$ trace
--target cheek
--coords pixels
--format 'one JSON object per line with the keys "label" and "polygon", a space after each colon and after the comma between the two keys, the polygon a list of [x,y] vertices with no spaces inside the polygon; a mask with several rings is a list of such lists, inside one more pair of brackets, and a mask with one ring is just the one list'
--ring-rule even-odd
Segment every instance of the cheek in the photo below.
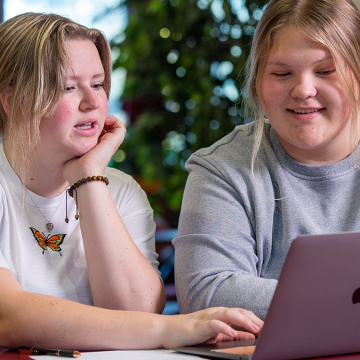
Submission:
{"label": "cheek", "polygon": [[271,121],[275,118],[276,120],[276,114],[278,114],[281,101],[280,102],[278,95],[273,92],[266,91],[262,93],[262,98],[264,110],[265,113],[267,118]]}
{"label": "cheek", "polygon": [[108,100],[105,94],[104,95],[100,102],[101,102],[101,110],[104,115],[105,113],[105,117],[108,113]]}
{"label": "cheek", "polygon": [[64,124],[68,122],[71,118],[71,115],[73,111],[73,107],[71,102],[67,101],[67,102],[62,101],[64,102],[59,103],[59,104],[56,109],[53,118],[54,122],[55,122],[60,125],[60,124]]}
{"label": "cheek", "polygon": [[287,92],[285,87],[265,77],[261,85],[261,96],[265,110],[265,111],[270,112],[277,111],[279,106],[286,98],[286,94]]}
{"label": "cheek", "polygon": [[351,115],[351,108],[345,97],[345,96],[341,90],[335,87],[331,90],[333,91],[329,91],[326,93],[324,92],[325,99],[328,105],[331,112],[332,113],[338,114],[339,117],[347,120]]}
{"label": "cheek", "polygon": [[65,104],[60,103],[51,117],[46,118],[42,119],[40,126],[40,133],[44,136],[45,134],[48,138],[49,135],[54,136],[54,134],[61,132],[61,128],[69,122],[71,118],[71,107]]}

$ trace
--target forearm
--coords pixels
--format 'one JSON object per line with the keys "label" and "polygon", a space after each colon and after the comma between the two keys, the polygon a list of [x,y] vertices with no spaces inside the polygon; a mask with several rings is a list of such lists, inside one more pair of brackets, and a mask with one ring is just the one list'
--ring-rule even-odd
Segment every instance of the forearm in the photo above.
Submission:
{"label": "forearm", "polygon": [[255,315],[264,321],[277,284],[277,280],[267,279],[249,275],[244,275],[237,273],[231,274],[221,273],[217,275],[215,282],[214,280],[210,285],[210,279],[206,280],[207,285],[206,289],[199,286],[191,297],[196,306],[200,308],[205,308],[218,306],[233,307],[238,307],[252,311]]}
{"label": "forearm", "polygon": [[[124,311],[103,309],[41,294],[27,292],[22,289],[10,270],[0,268],[0,347],[15,348],[22,346],[87,350],[138,349],[167,348],[196,344],[211,339],[218,341],[247,338],[253,338],[254,334],[258,334],[262,326],[262,321],[249,312],[239,309],[214,308],[187,315],[169,316],[140,312]],[[235,331],[228,324],[244,327],[252,334]]]}
{"label": "forearm", "polygon": [[[206,251],[205,248],[201,250],[196,246],[191,246],[192,256],[188,256],[190,249],[182,243],[182,246],[177,245],[175,261],[176,271],[176,285],[177,295],[181,313],[187,313],[214,306],[238,307],[253,311],[259,317],[264,319],[277,284],[277,280],[269,279],[265,279],[249,273],[245,275],[245,271],[241,271],[227,259],[218,254],[216,248],[211,252]],[[176,239],[175,245],[180,240]]]}
{"label": "forearm", "polygon": [[0,347],[15,348],[19,346],[31,346],[43,348],[58,348],[84,350],[130,349],[141,349],[162,347],[162,339],[164,335],[165,319],[158,315],[146,313],[108,310],[80,304],[47,296],[26,292],[22,290],[6,297],[6,300],[1,301],[0,310]]}
{"label": "forearm", "polygon": [[91,182],[81,185],[77,191],[81,229],[83,238],[91,289],[95,305],[110,309],[135,310],[153,312],[161,312],[163,308],[165,299],[162,283],[154,269],[137,247],[131,238],[121,219],[105,184],[98,182]]}
{"label": "forearm", "polygon": [[231,237],[199,234],[197,235],[183,235],[173,241],[175,248],[175,282],[180,309],[183,314],[214,306],[238,307],[253,311],[259,317],[264,319],[277,285],[277,280],[261,277],[257,268],[258,258],[253,249],[253,242],[251,238],[244,236],[234,237],[234,241],[229,241]]}

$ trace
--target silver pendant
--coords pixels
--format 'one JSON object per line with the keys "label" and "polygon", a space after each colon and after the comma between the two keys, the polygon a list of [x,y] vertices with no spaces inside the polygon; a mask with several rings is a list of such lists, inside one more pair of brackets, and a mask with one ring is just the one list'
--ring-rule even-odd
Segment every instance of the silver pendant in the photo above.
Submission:
{"label": "silver pendant", "polygon": [[54,225],[50,222],[49,221],[46,225],[48,232],[50,233],[54,227]]}

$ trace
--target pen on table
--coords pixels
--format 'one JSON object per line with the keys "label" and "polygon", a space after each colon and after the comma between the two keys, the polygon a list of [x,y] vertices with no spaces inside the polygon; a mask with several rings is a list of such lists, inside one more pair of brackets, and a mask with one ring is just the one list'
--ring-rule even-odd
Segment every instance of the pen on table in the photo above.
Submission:
{"label": "pen on table", "polygon": [[20,354],[27,355],[47,355],[63,357],[74,357],[76,358],[81,356],[81,355],[79,351],[69,350],[64,350],[46,349],[42,349],[30,347],[19,347],[18,349],[20,353]]}

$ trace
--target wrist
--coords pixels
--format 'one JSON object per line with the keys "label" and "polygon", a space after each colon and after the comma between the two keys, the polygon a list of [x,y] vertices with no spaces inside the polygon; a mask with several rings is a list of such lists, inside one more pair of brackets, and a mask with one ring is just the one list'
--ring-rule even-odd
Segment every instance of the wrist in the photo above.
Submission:
{"label": "wrist", "polygon": [[[161,342],[160,345],[161,348],[169,349],[172,345],[171,336],[172,329],[174,325],[170,316],[168,315],[160,315],[161,317],[161,321],[159,321],[159,327],[158,329],[159,333],[159,338]],[[173,316],[176,317],[176,315]]]}
{"label": "wrist", "polygon": [[[75,220],[79,220],[78,199],[77,189],[81,186],[87,183],[96,182],[103,182],[106,186],[109,184],[109,180],[105,177],[100,175],[96,176],[91,176],[85,177],[79,180],[72,185],[70,187],[67,191],[67,195],[74,198],[76,205],[76,211]],[[66,215],[65,222],[68,223],[69,221],[67,210],[67,201],[66,204]]]}
{"label": "wrist", "polygon": [[95,176],[90,176],[82,178],[77,181],[72,185],[71,185],[69,190],[68,191],[69,196],[73,197],[74,193],[78,187],[88,182],[99,181],[105,183],[107,186],[109,183],[109,181],[107,177],[100,175],[93,175]]}
{"label": "wrist", "polygon": [[69,182],[70,187],[71,186],[81,180],[89,177],[98,176],[103,176],[104,174],[104,169],[95,168],[91,167],[93,168],[76,169],[72,175],[71,178],[72,178],[72,182]]}
{"label": "wrist", "polygon": [[90,176],[94,176],[103,175],[106,167],[100,166],[94,166],[88,161],[84,161],[83,158],[78,158],[67,161],[64,167],[64,176],[69,183],[69,187],[70,186],[82,179]]}
{"label": "wrist", "polygon": [[195,335],[188,327],[190,320],[187,315],[161,315],[162,322],[160,330],[161,347],[168,349],[184,345],[190,344],[190,340],[185,338]]}

